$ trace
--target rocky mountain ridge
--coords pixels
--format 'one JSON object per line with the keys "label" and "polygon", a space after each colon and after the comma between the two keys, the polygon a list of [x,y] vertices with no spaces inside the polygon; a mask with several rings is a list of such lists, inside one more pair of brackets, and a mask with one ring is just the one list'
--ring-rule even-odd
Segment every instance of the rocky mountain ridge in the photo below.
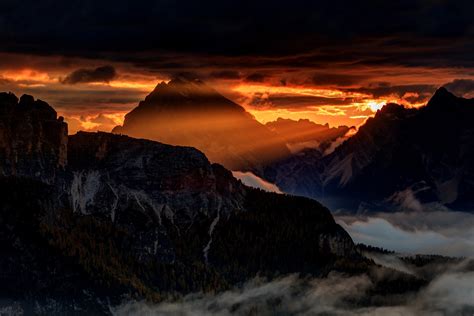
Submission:
{"label": "rocky mountain ridge", "polygon": [[342,144],[331,154],[324,157],[315,157],[308,154],[294,157],[267,168],[265,177],[286,192],[317,198],[334,209],[340,208],[355,211],[360,208],[384,210],[391,208],[418,210],[423,207],[440,207],[445,206],[452,209],[470,211],[474,208],[472,196],[474,192],[474,129],[471,121],[474,116],[474,100],[458,98],[442,87],[433,96],[426,106],[419,109],[410,109],[394,104],[388,104],[381,109],[360,128],[357,133]]}
{"label": "rocky mountain ridge", "polygon": [[[2,173],[0,187],[5,196],[0,203],[0,285],[0,293],[5,300],[20,304],[23,310],[38,314],[82,312],[93,313],[108,313],[108,306],[133,298],[158,301],[170,295],[195,291],[216,291],[244,281],[258,274],[270,277],[293,272],[323,275],[334,269],[344,271],[365,271],[370,262],[359,255],[349,235],[336,223],[327,209],[314,200],[266,192],[246,187],[222,166],[210,163],[204,154],[193,148],[172,146],[152,141],[105,133],[81,133],[65,138],[67,126],[46,103],[24,95],[18,104],[12,94],[1,94],[0,111],[7,114],[0,117],[2,141],[0,145]],[[22,122],[21,130],[16,122]]]}
{"label": "rocky mountain ridge", "polygon": [[48,184],[53,183],[57,173],[63,171],[67,163],[67,143],[68,139],[67,124],[63,122],[63,118],[57,118],[57,113],[46,103],[24,94],[19,100],[13,93],[0,93],[0,162],[0,175],[6,176],[35,177]]}

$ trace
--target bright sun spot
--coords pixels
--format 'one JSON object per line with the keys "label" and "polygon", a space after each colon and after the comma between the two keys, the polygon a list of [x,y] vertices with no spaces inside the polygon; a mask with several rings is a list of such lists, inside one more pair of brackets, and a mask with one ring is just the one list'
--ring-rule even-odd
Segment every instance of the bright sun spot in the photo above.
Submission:
{"label": "bright sun spot", "polygon": [[386,103],[386,101],[379,102],[375,101],[371,101],[367,103],[367,106],[371,111],[376,112],[382,108]]}

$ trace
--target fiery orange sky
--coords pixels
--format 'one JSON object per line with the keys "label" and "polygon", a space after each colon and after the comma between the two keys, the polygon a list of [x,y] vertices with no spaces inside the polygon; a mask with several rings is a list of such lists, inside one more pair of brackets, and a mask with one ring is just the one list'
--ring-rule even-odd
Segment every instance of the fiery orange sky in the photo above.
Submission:
{"label": "fiery orange sky", "polygon": [[[328,123],[332,126],[347,125],[359,125],[389,101],[412,107],[423,106],[437,87],[461,79],[469,81],[474,79],[474,71],[465,68],[445,67],[376,66],[372,67],[342,64],[328,71],[324,69],[312,69],[296,67],[276,67],[228,69],[222,66],[215,68],[204,65],[187,70],[198,75],[224,95],[243,106],[262,123],[275,120],[279,117],[295,119],[306,118],[318,123]],[[5,53],[0,53],[0,90],[13,92],[19,96],[25,93],[47,101],[67,120],[71,134],[81,130],[97,130],[110,131],[113,127],[122,123],[124,115],[138,104],[159,82],[169,80],[173,72],[152,70],[132,64],[56,56],[35,56]],[[231,62],[224,58],[224,64]],[[240,60],[240,65],[246,64]]]}

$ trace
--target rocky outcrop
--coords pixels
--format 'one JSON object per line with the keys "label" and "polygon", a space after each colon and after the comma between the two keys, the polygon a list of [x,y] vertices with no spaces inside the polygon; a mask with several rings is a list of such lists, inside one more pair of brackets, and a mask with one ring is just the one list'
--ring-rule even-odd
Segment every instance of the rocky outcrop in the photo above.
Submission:
{"label": "rocky outcrop", "polygon": [[[208,222],[219,216],[223,219],[228,218],[231,213],[242,211],[245,192],[243,185],[235,180],[228,171],[217,165],[211,165],[205,156],[194,148],[171,146],[151,141],[104,133],[80,133],[70,137],[68,149],[69,169],[72,173],[70,192],[72,208],[75,213],[100,217],[120,226],[136,225],[132,228],[142,227],[137,233],[133,248],[137,251],[137,256],[143,258],[151,255],[160,260],[174,260],[175,255],[169,235],[169,229],[175,230],[180,235],[193,225],[210,225]],[[134,223],[133,217],[141,219]]]}
{"label": "rocky outcrop", "polygon": [[40,100],[34,100],[33,96],[23,95],[18,102],[17,96],[10,93],[0,93],[0,174],[4,176],[11,176],[33,178],[49,184],[54,183],[58,174],[65,169],[67,162],[67,125],[62,118],[57,119],[57,112],[46,103]]}
{"label": "rocky outcrop", "polygon": [[[193,148],[172,146],[145,140],[139,140],[128,137],[104,133],[86,133],[82,132],[70,137],[68,149],[69,169],[72,173],[70,193],[73,212],[78,214],[95,216],[111,222],[118,226],[134,230],[136,238],[133,242],[137,257],[172,262],[177,256],[173,234],[179,235],[181,239],[203,240],[195,249],[188,249],[207,264],[220,259],[221,253],[214,251],[214,245],[220,243],[220,227],[232,225],[249,211],[259,215],[264,224],[272,215],[271,210],[263,211],[271,206],[282,209],[278,220],[292,216],[301,203],[306,207],[300,211],[314,217],[301,223],[295,222],[299,230],[310,223],[311,230],[307,233],[316,236],[321,232],[325,232],[324,242],[312,250],[318,252],[322,249],[330,256],[356,255],[352,249],[352,241],[347,234],[341,235],[329,211],[314,201],[269,193],[246,187],[239,181],[232,177],[231,173],[219,165],[210,163],[202,153]],[[223,237],[223,242],[228,245],[243,237],[235,236],[231,238]],[[277,236],[268,236],[260,247]],[[287,226],[284,221],[274,226]],[[281,230],[272,228],[272,235]],[[339,244],[340,248],[336,249],[334,244]],[[280,256],[277,252],[271,257]],[[235,229],[230,227],[225,232]],[[228,263],[221,262],[222,267]],[[247,223],[254,226],[258,223]],[[291,225],[290,230],[297,228]],[[297,240],[288,240],[292,243]],[[247,251],[250,247],[242,250]]]}

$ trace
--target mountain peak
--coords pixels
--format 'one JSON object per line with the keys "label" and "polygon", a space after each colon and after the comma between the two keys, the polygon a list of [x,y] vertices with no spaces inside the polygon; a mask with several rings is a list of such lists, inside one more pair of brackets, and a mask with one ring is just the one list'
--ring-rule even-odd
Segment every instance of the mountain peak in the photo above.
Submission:
{"label": "mountain peak", "polygon": [[455,95],[450,92],[444,87],[441,87],[437,89],[434,94],[433,97],[438,95],[453,96]]}
{"label": "mountain peak", "polygon": [[20,97],[20,104],[30,104],[34,102],[34,97],[30,95],[24,94]]}
{"label": "mountain peak", "polygon": [[[199,79],[191,79],[184,77],[177,77],[167,83],[160,83],[138,106],[126,115],[123,126],[114,128],[113,132],[141,138],[146,138],[175,145],[181,145],[195,147],[204,152],[211,161],[220,163],[230,169],[237,170],[248,170],[267,161],[285,157],[290,154],[285,143],[275,134],[266,127],[257,121],[241,106],[232,101]],[[257,141],[250,139],[254,135],[258,135],[262,138]]]}
{"label": "mountain peak", "polygon": [[0,149],[2,162],[0,168],[0,175],[7,176],[19,176],[33,178],[51,184],[56,180],[58,169],[66,165],[67,125],[62,119],[58,119],[56,111],[44,101],[36,100],[31,95],[23,95],[19,100],[13,93],[0,93],[0,121],[2,140],[0,144]]}
{"label": "mountain peak", "polygon": [[167,83],[163,81],[159,83],[151,93],[146,97],[145,101],[155,101],[166,99],[167,102],[177,102],[182,104],[184,100],[195,98],[200,99],[204,97],[207,98],[211,97],[214,98],[224,98],[215,90],[199,79],[190,79],[186,77],[179,76],[172,79]]}
{"label": "mountain peak", "polygon": [[438,106],[443,107],[450,106],[450,103],[455,102],[458,98],[444,87],[439,87],[436,91],[431,98],[427,104],[428,107]]}
{"label": "mountain peak", "polygon": [[205,82],[199,79],[195,78],[191,78],[183,76],[177,76],[166,82],[167,81],[162,81],[156,85],[155,89],[149,94],[151,94],[156,91],[158,91],[164,89],[173,87],[177,88],[192,87],[197,87],[201,86],[208,87]]}

